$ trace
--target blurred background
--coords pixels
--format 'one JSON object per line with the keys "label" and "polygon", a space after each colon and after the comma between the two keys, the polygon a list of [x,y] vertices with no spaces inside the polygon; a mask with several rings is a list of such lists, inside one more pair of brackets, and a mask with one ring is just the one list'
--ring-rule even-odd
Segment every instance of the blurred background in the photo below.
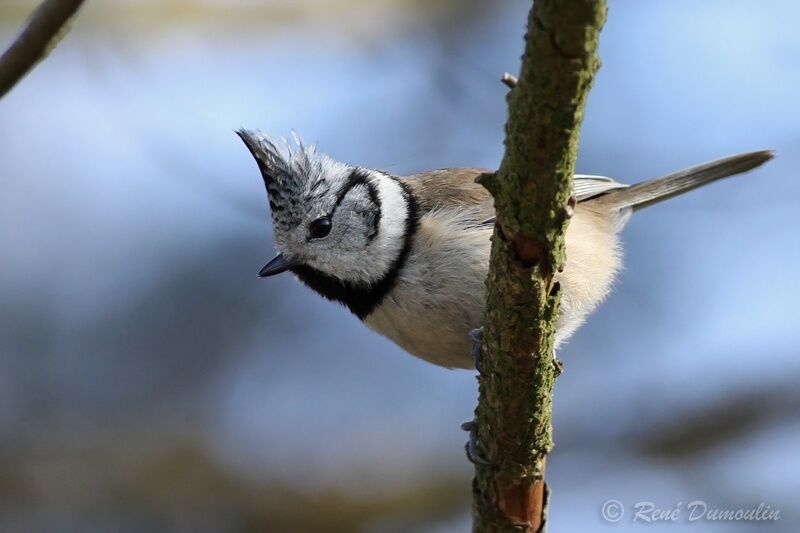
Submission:
{"label": "blurred background", "polygon": [[[468,530],[472,466],[464,459],[461,422],[472,418],[477,385],[471,372],[443,370],[411,357],[364,327],[345,310],[316,296],[289,276],[258,280],[255,273],[273,253],[265,194],[256,166],[232,130],[243,126],[285,135],[293,130],[337,159],[403,174],[444,166],[496,167],[501,159],[506,90],[498,77],[517,70],[529,1],[314,0],[237,1],[89,0],[53,53],[0,102],[0,531],[268,531],[451,532]],[[781,512],[778,522],[736,524],[702,521],[691,524],[691,531],[800,531],[800,329],[798,319],[800,252],[800,137],[797,92],[800,85],[800,3],[776,0],[765,6],[744,0],[610,0],[608,22],[601,37],[602,66],[589,100],[577,170],[634,182],[740,151],[774,147],[779,157],[752,174],[714,185],[637,215],[625,232],[627,265],[611,297],[561,353],[566,368],[556,387],[554,452],[549,468],[552,531],[635,530],[689,527],[632,523],[633,504],[646,500],[668,509],[701,499],[711,508],[755,507],[762,502]],[[7,0],[0,4],[0,46],[9,43],[36,2]],[[599,509],[609,498],[622,501],[628,514],[618,523],[604,522]]]}

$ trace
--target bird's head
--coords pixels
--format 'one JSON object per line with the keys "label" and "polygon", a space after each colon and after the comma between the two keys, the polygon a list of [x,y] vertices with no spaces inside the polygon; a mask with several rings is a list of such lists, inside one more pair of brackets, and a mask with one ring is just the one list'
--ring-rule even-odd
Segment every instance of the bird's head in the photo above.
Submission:
{"label": "bird's head", "polygon": [[398,180],[382,172],[341,163],[317,151],[316,147],[304,144],[296,138],[279,144],[261,132],[242,130],[236,131],[257,162],[265,184],[273,222],[274,242],[279,254],[260,271],[262,278],[291,269],[303,281],[329,298],[343,300],[316,287],[314,283],[339,284],[344,289],[350,288],[367,289],[383,280],[403,251],[411,201],[409,195]]}

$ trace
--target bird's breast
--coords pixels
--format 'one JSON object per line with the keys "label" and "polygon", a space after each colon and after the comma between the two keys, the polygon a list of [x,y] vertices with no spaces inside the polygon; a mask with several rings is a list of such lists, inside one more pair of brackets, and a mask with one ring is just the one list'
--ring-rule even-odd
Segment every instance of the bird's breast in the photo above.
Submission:
{"label": "bird's breast", "polygon": [[469,331],[483,324],[485,280],[488,270],[491,228],[479,228],[467,226],[445,211],[422,217],[407,261],[393,289],[373,312],[365,318],[366,325],[392,340],[408,352],[440,366],[464,368],[472,368]]}

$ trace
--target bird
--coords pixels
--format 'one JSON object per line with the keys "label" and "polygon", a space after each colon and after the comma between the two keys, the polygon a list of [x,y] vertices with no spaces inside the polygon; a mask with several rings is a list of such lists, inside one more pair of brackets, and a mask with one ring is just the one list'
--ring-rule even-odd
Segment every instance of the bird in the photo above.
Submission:
{"label": "bird", "polygon": [[[414,356],[446,368],[476,368],[472,333],[482,326],[485,312],[485,289],[495,216],[493,197],[476,179],[488,170],[475,168],[447,168],[403,176],[338,161],[296,138],[279,142],[257,130],[240,129],[236,132],[254,157],[266,187],[273,228],[273,238],[278,254],[259,271],[260,278],[289,272],[322,297],[342,304],[370,329],[386,337]],[[634,212],[723,178],[753,170],[773,157],[773,150],[761,150],[734,155],[629,186],[608,177],[577,174],[573,180],[573,196],[577,202],[565,234],[566,260],[563,270],[554,276],[561,288],[561,303],[556,325],[555,348],[562,346],[609,293],[622,264],[620,233]]]}

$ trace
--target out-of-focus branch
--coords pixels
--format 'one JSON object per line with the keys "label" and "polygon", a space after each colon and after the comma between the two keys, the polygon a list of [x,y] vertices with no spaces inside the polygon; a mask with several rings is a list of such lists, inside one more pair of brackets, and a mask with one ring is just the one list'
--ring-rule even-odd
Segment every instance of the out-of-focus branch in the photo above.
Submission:
{"label": "out-of-focus branch", "polygon": [[505,154],[498,173],[485,175],[480,181],[494,196],[497,215],[487,285],[487,307],[476,422],[479,452],[490,464],[476,464],[476,477],[473,486],[474,532],[539,532],[545,529],[549,491],[544,480],[546,458],[553,446],[551,419],[553,386],[558,372],[552,351],[559,303],[559,286],[555,278],[565,261],[564,236],[571,212],[572,179],[584,106],[599,62],[597,51],[599,34],[606,17],[606,0],[536,0],[529,15],[525,50],[518,82],[503,80],[512,87],[508,95],[509,117],[506,126]]}
{"label": "out-of-focus branch", "polygon": [[13,88],[37,63],[45,57],[57,40],[61,30],[82,4],[84,0],[45,0],[32,14],[23,30],[0,58],[0,98]]}

